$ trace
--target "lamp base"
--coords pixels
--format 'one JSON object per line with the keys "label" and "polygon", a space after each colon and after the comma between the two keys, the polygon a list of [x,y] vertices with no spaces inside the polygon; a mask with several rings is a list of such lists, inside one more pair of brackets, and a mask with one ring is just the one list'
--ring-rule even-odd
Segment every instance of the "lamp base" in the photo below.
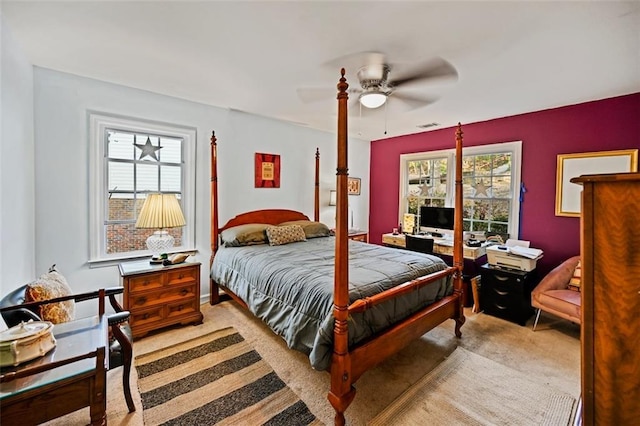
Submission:
{"label": "lamp base", "polygon": [[147,238],[146,243],[147,247],[153,254],[151,261],[151,263],[162,263],[163,259],[162,255],[168,252],[174,245],[174,239],[167,231],[159,230],[153,233],[152,235]]}

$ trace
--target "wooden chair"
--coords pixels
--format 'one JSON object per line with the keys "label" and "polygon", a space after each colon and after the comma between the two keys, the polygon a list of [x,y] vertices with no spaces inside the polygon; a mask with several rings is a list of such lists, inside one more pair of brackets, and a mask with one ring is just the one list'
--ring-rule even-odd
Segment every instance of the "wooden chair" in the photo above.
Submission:
{"label": "wooden chair", "polygon": [[[124,310],[114,296],[123,292],[123,287],[116,287],[104,289],[105,296],[108,296],[111,305],[115,313],[108,315],[108,321],[111,338],[109,344],[109,370],[123,365],[123,386],[125,398],[130,413],[136,410],[130,390],[130,374],[133,355],[131,331],[128,322],[130,313]],[[60,297],[42,301],[25,303],[25,293],[27,286],[25,285],[11,292],[0,300],[0,313],[9,328],[29,320],[40,321],[38,308],[42,305],[70,300],[74,300],[76,303],[100,297],[100,291],[96,291]]]}

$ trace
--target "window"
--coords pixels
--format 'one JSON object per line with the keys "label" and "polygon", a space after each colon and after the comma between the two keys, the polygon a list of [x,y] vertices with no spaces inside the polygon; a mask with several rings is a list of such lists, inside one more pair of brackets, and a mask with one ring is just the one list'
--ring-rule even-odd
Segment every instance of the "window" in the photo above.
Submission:
{"label": "window", "polygon": [[[519,210],[521,142],[512,142],[465,148],[463,152],[463,222],[465,231],[485,231],[511,235],[517,239],[519,230]],[[455,174],[454,150],[440,151],[401,155],[401,191],[400,218],[404,212],[419,215],[420,205],[454,207]]]}
{"label": "window", "polygon": [[156,230],[135,228],[136,220],[148,193],[163,193],[174,194],[180,202],[187,226],[167,230],[175,239],[176,251],[194,249],[194,210],[195,146],[196,136],[195,129],[90,113],[91,187],[91,235],[90,262],[149,255],[145,240]]}

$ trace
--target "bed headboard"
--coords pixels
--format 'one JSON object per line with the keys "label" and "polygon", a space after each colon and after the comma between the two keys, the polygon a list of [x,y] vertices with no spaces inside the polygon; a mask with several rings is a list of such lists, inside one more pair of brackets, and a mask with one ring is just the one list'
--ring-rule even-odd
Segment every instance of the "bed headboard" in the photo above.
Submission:
{"label": "bed headboard", "polygon": [[303,220],[310,220],[308,216],[300,212],[286,209],[266,209],[264,210],[259,210],[243,213],[229,220],[224,226],[220,228],[220,231],[235,226],[252,223],[263,223],[276,225],[286,221]]}

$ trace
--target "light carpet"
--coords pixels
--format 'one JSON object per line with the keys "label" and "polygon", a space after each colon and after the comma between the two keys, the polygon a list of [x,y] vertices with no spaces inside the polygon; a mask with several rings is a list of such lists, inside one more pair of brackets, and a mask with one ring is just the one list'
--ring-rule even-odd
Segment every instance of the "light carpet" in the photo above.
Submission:
{"label": "light carpet", "polygon": [[232,326],[135,358],[135,364],[138,374],[138,387],[140,391],[145,425],[210,425],[214,424],[289,425],[321,424],[304,403],[280,378],[273,370]]}
{"label": "light carpet", "polygon": [[537,382],[525,374],[478,355],[458,346],[449,357],[412,386],[372,420],[368,424],[372,426],[397,424],[408,425],[546,425],[555,426],[571,424],[576,401],[572,396],[557,390],[546,384]]}

